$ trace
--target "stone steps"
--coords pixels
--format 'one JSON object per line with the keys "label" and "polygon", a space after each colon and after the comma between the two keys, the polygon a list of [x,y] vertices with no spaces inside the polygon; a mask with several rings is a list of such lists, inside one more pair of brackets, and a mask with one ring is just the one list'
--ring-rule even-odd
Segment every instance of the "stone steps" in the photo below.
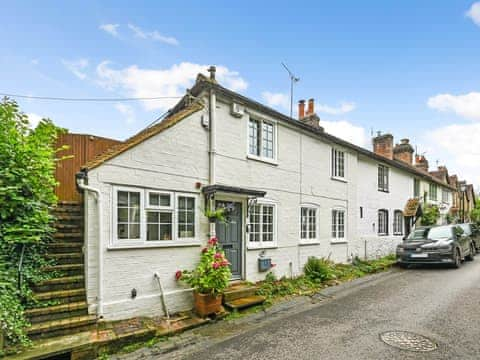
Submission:
{"label": "stone steps", "polygon": [[83,263],[79,263],[77,264],[65,264],[59,265],[47,266],[42,269],[45,271],[57,271],[62,272],[65,276],[82,275],[84,274],[84,267]]}
{"label": "stone steps", "polygon": [[83,243],[79,242],[56,242],[52,243],[49,243],[47,247],[48,247],[48,251],[50,254],[65,253],[69,253],[82,252],[83,247]]}
{"label": "stone steps", "polygon": [[55,305],[41,308],[37,308],[26,310],[25,313],[31,323],[34,324],[73,317],[88,315],[87,306],[86,301],[79,301],[65,304]]}
{"label": "stone steps", "polygon": [[34,295],[34,299],[37,301],[45,301],[52,300],[61,301],[65,299],[69,299],[78,297],[85,296],[85,288],[78,288],[80,289],[61,290],[36,293]]}
{"label": "stone steps", "polygon": [[48,292],[55,291],[76,289],[80,288],[84,288],[85,284],[85,280],[83,275],[77,275],[75,276],[68,276],[50,279],[34,284],[34,290],[39,293],[44,292]]}
{"label": "stone steps", "polygon": [[47,255],[47,258],[55,260],[56,264],[60,265],[71,264],[77,264],[82,262],[83,258],[83,253],[81,252],[74,252],[72,253],[51,253]]}
{"label": "stone steps", "polygon": [[267,299],[263,296],[256,295],[258,288],[257,286],[242,282],[232,284],[224,293],[223,300],[224,306],[232,310],[239,310],[247,308],[253,306],[261,304]]}
{"label": "stone steps", "polygon": [[71,334],[74,333],[91,329],[95,327],[96,321],[96,315],[85,315],[83,316],[77,316],[64,319],[46,321],[34,324],[27,330],[28,336],[32,339],[36,339],[55,336]]}

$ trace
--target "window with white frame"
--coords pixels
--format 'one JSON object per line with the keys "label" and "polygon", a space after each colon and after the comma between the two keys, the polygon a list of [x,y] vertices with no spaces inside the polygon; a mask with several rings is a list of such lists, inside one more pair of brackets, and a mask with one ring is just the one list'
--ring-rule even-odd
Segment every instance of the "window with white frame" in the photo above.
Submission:
{"label": "window with white frame", "polygon": [[384,236],[388,235],[388,230],[389,232],[388,225],[389,225],[388,221],[388,210],[384,209],[380,209],[379,211],[378,209],[378,235]]}
{"label": "window with white frame", "polygon": [[345,232],[346,226],[345,221],[346,219],[345,214],[345,210],[341,209],[333,209],[332,212],[332,240],[335,241],[344,241],[345,239]]}
{"label": "window with white frame", "polygon": [[378,189],[379,191],[388,192],[389,190],[389,168],[383,165],[379,165],[378,168]]}
{"label": "window with white frame", "polygon": [[275,204],[257,203],[250,208],[249,215],[249,241],[252,246],[273,246],[275,239],[275,213],[276,211]]}
{"label": "window with white frame", "polygon": [[345,152],[334,148],[332,148],[332,158],[331,162],[332,166],[332,177],[344,179],[345,177]]}
{"label": "window with white frame", "polygon": [[255,119],[249,119],[248,136],[248,154],[254,156],[273,160],[275,157],[275,129],[274,124],[269,122]]}
{"label": "window with white frame", "polygon": [[114,241],[118,245],[125,244],[129,241],[151,245],[155,242],[161,243],[167,241],[194,239],[196,235],[196,195],[182,194],[147,189],[127,188],[114,188],[114,217],[115,221],[114,228]]}
{"label": "window with white frame", "polygon": [[433,201],[437,201],[437,185],[433,183],[430,183],[429,186],[429,199]]}
{"label": "window with white frame", "polygon": [[402,235],[403,233],[403,212],[400,210],[395,210],[394,214],[393,229],[393,234],[396,235]]}
{"label": "window with white frame", "polygon": [[419,196],[420,198],[420,180],[418,179],[414,179],[414,197],[418,198]]}
{"label": "window with white frame", "polygon": [[313,241],[317,239],[317,208],[310,206],[302,206],[300,215],[301,219],[301,232],[300,237],[302,241]]}
{"label": "window with white frame", "polygon": [[449,202],[449,192],[447,190],[443,189],[442,192],[442,202],[447,203]]}

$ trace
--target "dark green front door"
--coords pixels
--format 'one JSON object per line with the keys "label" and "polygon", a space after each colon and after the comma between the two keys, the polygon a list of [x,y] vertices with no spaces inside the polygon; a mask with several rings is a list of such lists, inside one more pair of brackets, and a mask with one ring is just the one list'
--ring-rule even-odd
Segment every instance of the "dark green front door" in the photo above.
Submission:
{"label": "dark green front door", "polygon": [[226,207],[229,209],[227,223],[216,222],[216,233],[220,246],[224,250],[226,257],[231,264],[232,279],[241,279],[242,275],[242,204],[238,202],[229,202],[217,201],[216,204],[217,208],[222,207]]}

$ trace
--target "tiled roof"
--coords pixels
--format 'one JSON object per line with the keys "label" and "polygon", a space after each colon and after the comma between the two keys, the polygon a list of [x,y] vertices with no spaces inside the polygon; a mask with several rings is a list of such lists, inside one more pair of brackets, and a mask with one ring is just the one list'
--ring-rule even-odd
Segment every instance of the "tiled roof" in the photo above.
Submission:
{"label": "tiled roof", "polygon": [[185,107],[169,116],[157,124],[141,131],[123,142],[109,149],[82,166],[82,169],[89,170],[97,167],[107,161],[150,138],[171,127],[188,116],[202,109],[203,105],[198,101]]}

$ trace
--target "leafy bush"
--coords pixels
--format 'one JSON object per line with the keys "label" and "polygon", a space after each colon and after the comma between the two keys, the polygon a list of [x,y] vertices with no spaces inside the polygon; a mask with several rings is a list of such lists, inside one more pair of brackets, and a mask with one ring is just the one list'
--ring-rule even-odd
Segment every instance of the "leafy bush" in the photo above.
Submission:
{"label": "leafy bush", "polygon": [[477,199],[474,209],[471,210],[470,215],[471,221],[477,224],[480,224],[480,201],[478,200]]}
{"label": "leafy bush", "polygon": [[334,266],[335,264],[331,261],[327,259],[321,258],[309,257],[304,267],[304,272],[307,277],[312,280],[322,282],[336,278],[335,270]]}
{"label": "leafy bush", "polygon": [[424,227],[425,226],[435,225],[440,217],[440,212],[438,207],[434,205],[425,205],[423,209],[423,213],[421,217],[421,223]]}
{"label": "leafy bush", "polygon": [[228,260],[224,257],[224,252],[217,248],[218,239],[212,237],[208,242],[207,247],[203,248],[202,251],[200,262],[194,271],[184,270],[178,270],[175,275],[177,281],[182,281],[188,284],[198,292],[204,294],[221,294],[228,287],[231,276],[231,273]]}
{"label": "leafy bush", "polygon": [[[1,319],[8,344],[27,343],[23,330],[26,324],[23,314],[22,303],[32,301],[29,285],[50,275],[41,273],[41,267],[47,263],[44,256],[46,248],[45,244],[49,241],[54,230],[51,226],[53,219],[48,209],[57,201],[53,190],[56,183],[54,176],[55,162],[55,152],[54,145],[59,129],[49,120],[42,120],[34,130],[29,126],[28,117],[20,111],[17,104],[5,98],[0,104],[0,258],[4,259],[4,268],[2,272],[7,281],[0,281],[5,284],[1,289],[0,299]],[[22,257],[23,270],[18,280],[17,268]],[[17,287],[17,281],[22,285],[20,291]]]}

